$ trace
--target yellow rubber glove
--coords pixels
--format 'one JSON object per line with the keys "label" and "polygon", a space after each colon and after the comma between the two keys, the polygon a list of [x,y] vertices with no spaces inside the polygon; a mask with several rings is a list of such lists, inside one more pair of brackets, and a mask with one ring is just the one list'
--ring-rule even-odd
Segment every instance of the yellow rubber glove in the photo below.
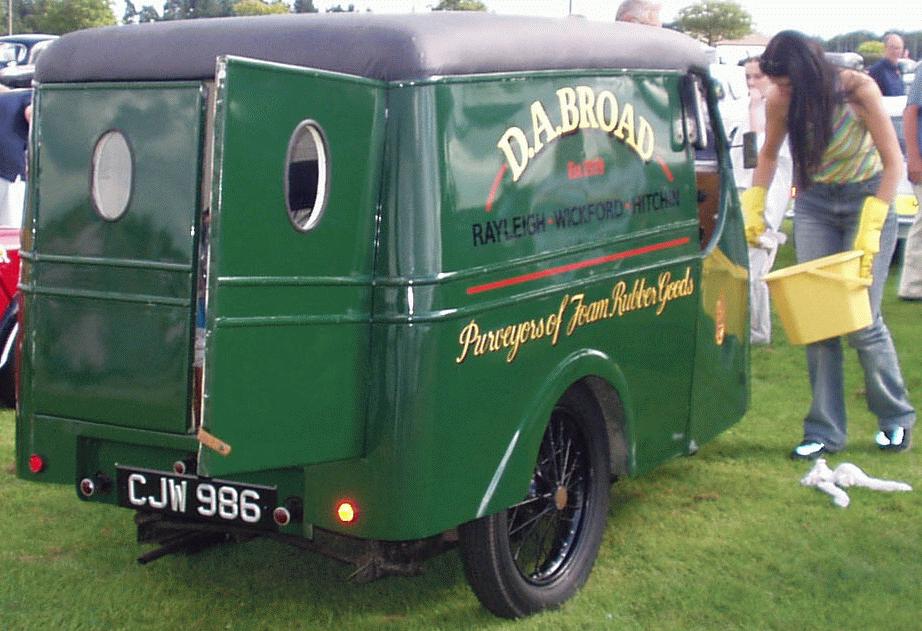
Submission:
{"label": "yellow rubber glove", "polygon": [[746,240],[751,245],[758,245],[758,239],[764,233],[766,228],[764,218],[765,203],[767,188],[760,186],[753,186],[740,195],[741,208],[744,222]]}
{"label": "yellow rubber glove", "polygon": [[860,277],[865,278],[871,278],[874,256],[879,252],[881,231],[889,211],[889,204],[874,196],[869,196],[865,200],[861,210],[860,219],[853,246],[854,250],[862,250],[864,254],[860,262]]}

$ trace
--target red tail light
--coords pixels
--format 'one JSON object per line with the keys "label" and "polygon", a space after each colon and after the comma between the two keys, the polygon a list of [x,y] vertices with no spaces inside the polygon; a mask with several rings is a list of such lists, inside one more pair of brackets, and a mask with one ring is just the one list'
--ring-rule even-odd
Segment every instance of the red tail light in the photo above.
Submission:
{"label": "red tail light", "polygon": [[95,494],[97,489],[95,483],[91,478],[85,478],[80,481],[79,485],[79,489],[82,495],[86,497],[90,497]]}
{"label": "red tail light", "polygon": [[272,516],[276,524],[280,526],[286,526],[294,522],[300,522],[303,518],[303,504],[300,498],[292,496],[287,498],[282,505],[274,509]]}
{"label": "red tail light", "polygon": [[37,454],[32,454],[29,458],[28,463],[29,471],[33,474],[37,474],[42,472],[45,468],[46,464],[45,459],[41,456]]}
{"label": "red tail light", "polygon": [[173,463],[172,468],[174,472],[179,475],[189,474],[193,474],[195,470],[195,457],[187,457],[187,458],[179,460]]}
{"label": "red tail light", "polygon": [[291,521],[291,515],[287,508],[281,506],[274,509],[273,514],[273,519],[276,524],[280,526],[284,526],[288,525]]}
{"label": "red tail light", "polygon": [[90,497],[97,494],[108,494],[113,488],[112,479],[101,472],[97,472],[94,476],[81,479],[78,485],[79,492],[85,497]]}

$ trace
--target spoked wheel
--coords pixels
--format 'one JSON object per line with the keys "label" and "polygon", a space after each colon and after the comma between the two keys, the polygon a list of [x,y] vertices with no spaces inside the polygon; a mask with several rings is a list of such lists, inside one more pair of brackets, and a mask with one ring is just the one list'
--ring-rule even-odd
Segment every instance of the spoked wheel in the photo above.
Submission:
{"label": "spoked wheel", "polygon": [[497,615],[510,618],[522,617],[561,604],[572,596],[587,579],[596,558],[605,524],[609,500],[607,443],[604,427],[592,414],[583,413],[574,404],[564,401],[555,408],[541,443],[538,459],[526,498],[506,511],[470,522],[459,527],[459,544],[467,578],[473,590],[483,605]]}

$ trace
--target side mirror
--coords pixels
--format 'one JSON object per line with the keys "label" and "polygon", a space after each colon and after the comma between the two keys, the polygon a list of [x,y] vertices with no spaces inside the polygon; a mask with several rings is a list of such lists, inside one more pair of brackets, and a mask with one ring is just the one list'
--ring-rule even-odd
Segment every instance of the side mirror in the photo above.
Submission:
{"label": "side mirror", "polygon": [[758,163],[758,152],[757,133],[750,131],[744,133],[742,138],[743,142],[743,165],[745,169],[751,169],[756,167]]}

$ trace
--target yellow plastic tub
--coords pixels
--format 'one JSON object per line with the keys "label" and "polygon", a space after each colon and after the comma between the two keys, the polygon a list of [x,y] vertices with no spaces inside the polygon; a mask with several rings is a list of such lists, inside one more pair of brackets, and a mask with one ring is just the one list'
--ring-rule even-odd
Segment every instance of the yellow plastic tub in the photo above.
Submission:
{"label": "yellow plastic tub", "polygon": [[859,277],[859,265],[862,251],[852,250],[817,259],[774,271],[764,277],[769,286],[772,302],[780,318],[790,344],[807,344],[852,332],[871,325],[872,319],[868,291],[871,280]]}

